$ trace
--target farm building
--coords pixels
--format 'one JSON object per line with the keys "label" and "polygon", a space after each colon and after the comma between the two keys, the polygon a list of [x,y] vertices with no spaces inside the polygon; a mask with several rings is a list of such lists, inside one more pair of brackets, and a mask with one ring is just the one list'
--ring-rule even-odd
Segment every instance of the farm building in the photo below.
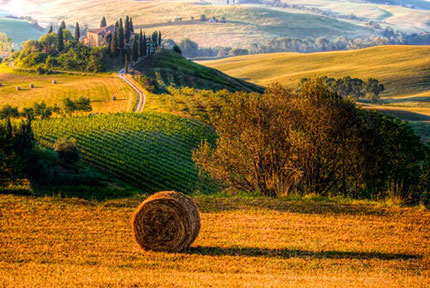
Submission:
{"label": "farm building", "polygon": [[113,33],[114,31],[114,25],[109,25],[111,26],[106,26],[101,28],[93,29],[88,29],[86,37],[82,40],[85,45],[97,47],[108,45],[108,44],[106,40],[106,36]]}

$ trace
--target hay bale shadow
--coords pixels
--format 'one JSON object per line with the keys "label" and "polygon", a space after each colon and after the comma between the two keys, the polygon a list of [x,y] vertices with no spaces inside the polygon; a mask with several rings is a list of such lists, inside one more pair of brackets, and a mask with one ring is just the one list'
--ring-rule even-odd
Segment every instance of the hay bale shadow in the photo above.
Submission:
{"label": "hay bale shadow", "polygon": [[397,253],[371,252],[345,251],[337,251],[333,250],[329,251],[313,251],[294,249],[272,249],[264,248],[242,247],[244,248],[230,247],[226,248],[220,247],[198,246],[194,247],[191,247],[182,253],[193,255],[216,256],[238,256],[278,258],[286,259],[295,258],[303,258],[310,259],[314,258],[319,259],[357,259],[362,260],[367,259],[390,260],[399,260],[422,259],[421,255]]}

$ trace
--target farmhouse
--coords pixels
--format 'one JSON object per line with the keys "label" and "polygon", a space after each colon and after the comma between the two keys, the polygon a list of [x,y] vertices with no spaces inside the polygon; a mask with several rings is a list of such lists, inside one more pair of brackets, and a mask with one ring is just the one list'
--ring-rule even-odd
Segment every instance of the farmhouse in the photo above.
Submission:
{"label": "farmhouse", "polygon": [[111,26],[106,26],[101,28],[93,29],[91,29],[87,31],[87,36],[82,40],[85,45],[97,47],[108,45],[107,41],[106,40],[106,36],[113,33],[114,31],[114,25],[109,25]]}

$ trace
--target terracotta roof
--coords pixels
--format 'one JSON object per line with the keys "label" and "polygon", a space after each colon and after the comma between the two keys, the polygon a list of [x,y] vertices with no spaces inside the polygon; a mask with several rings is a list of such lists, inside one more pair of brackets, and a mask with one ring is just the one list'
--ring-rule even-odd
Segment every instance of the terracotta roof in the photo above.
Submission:
{"label": "terracotta roof", "polygon": [[90,29],[89,28],[88,33],[103,34],[108,34],[106,33],[111,32],[111,34],[114,30],[114,25],[112,25],[108,26],[94,29]]}

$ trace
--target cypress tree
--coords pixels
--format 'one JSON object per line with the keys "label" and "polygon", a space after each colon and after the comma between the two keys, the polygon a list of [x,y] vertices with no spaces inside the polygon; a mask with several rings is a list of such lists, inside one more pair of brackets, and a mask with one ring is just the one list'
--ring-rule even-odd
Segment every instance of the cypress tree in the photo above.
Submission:
{"label": "cypress tree", "polygon": [[75,31],[74,37],[76,41],[79,41],[80,37],[80,29],[79,24],[80,23],[76,22]]}
{"label": "cypress tree", "polygon": [[51,24],[49,29],[48,34],[53,32],[53,27]]}
{"label": "cypress tree", "polygon": [[152,42],[154,46],[154,48],[157,48],[158,46],[158,34],[155,30],[152,35]]}
{"label": "cypress tree", "polygon": [[63,30],[60,25],[60,27],[58,31],[58,40],[57,49],[60,53],[61,52],[64,50],[64,43],[63,34]]}
{"label": "cypress tree", "polygon": [[143,56],[146,56],[148,54],[147,51],[147,43],[146,34],[144,34],[143,39]]}
{"label": "cypress tree", "polygon": [[130,31],[130,25],[129,18],[127,15],[124,23],[124,35],[125,43],[129,43],[130,41],[131,34]]}
{"label": "cypress tree", "polygon": [[131,49],[132,53],[132,59],[134,62],[138,60],[139,56],[138,45],[138,40],[137,38],[133,38],[135,39],[133,40]]}
{"label": "cypress tree", "polygon": [[103,17],[100,23],[100,28],[108,26],[107,25],[106,19],[103,15]]}
{"label": "cypress tree", "polygon": [[115,27],[113,36],[111,42],[111,47],[110,47],[112,59],[113,58],[118,56],[119,48],[119,28],[117,27]]}
{"label": "cypress tree", "polygon": [[120,19],[119,26],[119,46],[120,50],[124,49],[124,31],[122,19]]}
{"label": "cypress tree", "polygon": [[140,30],[138,45],[139,57],[143,57],[145,55],[144,52],[143,37],[142,33],[142,29]]}
{"label": "cypress tree", "polygon": [[134,27],[132,18],[130,16],[130,32],[134,33]]}
{"label": "cypress tree", "polygon": [[159,31],[158,36],[158,46],[161,47],[162,42],[161,31]]}
{"label": "cypress tree", "polygon": [[119,28],[119,24],[118,21],[116,21],[115,26],[115,28]]}
{"label": "cypress tree", "polygon": [[128,61],[127,52],[125,55],[125,73],[128,73]]}
{"label": "cypress tree", "polygon": [[62,30],[66,29],[66,25],[64,20],[63,20],[60,25],[60,27]]}

